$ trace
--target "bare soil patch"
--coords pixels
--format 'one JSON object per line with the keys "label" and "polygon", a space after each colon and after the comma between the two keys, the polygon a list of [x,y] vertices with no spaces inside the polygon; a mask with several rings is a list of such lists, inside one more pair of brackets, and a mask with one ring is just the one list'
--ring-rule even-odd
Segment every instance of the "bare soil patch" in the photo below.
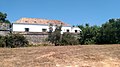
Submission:
{"label": "bare soil patch", "polygon": [[32,47],[16,48],[0,48],[0,67],[120,67],[120,45],[87,45],[81,46],[81,45],[79,46],[54,46],[38,47]]}

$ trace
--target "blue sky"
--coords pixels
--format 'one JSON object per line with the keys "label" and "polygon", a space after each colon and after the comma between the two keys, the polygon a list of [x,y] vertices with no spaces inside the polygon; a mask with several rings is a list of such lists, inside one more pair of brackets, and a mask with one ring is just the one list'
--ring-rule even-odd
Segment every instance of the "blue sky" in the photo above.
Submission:
{"label": "blue sky", "polygon": [[91,25],[100,25],[106,22],[107,21],[109,20],[107,19],[114,18],[120,18],[120,0],[0,0],[0,12],[3,12],[8,14],[8,15],[7,19],[11,21],[12,22],[17,20],[23,17],[35,18],[52,19],[60,20],[69,24],[74,25],[79,25],[83,24],[88,23]]}

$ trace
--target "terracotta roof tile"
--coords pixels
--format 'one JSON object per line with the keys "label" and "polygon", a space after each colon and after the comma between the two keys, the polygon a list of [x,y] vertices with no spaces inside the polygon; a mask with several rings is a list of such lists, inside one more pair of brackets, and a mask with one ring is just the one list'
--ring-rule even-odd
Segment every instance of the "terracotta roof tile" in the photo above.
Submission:
{"label": "terracotta roof tile", "polygon": [[36,18],[22,18],[18,20],[14,23],[21,23],[34,24],[47,24],[51,23],[55,25],[63,24],[61,25],[66,26],[70,26],[70,25],[58,20],[49,20]]}

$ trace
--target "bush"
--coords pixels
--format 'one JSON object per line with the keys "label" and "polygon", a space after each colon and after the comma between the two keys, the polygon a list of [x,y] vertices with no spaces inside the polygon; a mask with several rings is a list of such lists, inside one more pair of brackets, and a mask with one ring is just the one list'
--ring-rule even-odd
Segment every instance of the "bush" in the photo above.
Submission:
{"label": "bush", "polygon": [[6,45],[5,41],[5,37],[4,36],[0,36],[0,47],[5,47]]}
{"label": "bush", "polygon": [[[78,45],[79,44],[79,40],[77,35],[69,33],[64,33],[63,35],[59,34],[59,39],[56,40],[56,36],[55,33],[52,33],[51,36],[50,34],[48,38],[50,42],[55,44],[55,46],[59,46],[68,45]],[[58,35],[58,34],[57,33],[57,35]]]}
{"label": "bush", "polygon": [[53,44],[55,44],[55,46],[64,45],[75,45],[79,44],[78,38],[74,36],[76,36],[76,35],[69,33],[64,33],[62,36],[61,32],[62,28],[61,30],[62,26],[63,25],[58,26],[57,24],[56,27],[56,28],[54,32],[49,32],[48,38],[48,42],[49,41]]}
{"label": "bush", "polygon": [[60,45],[78,45],[79,43],[79,41],[77,37],[75,37],[76,35],[69,33],[64,33],[62,36],[60,43]]}
{"label": "bush", "polygon": [[0,39],[0,43],[1,43],[0,47],[12,47],[10,48],[19,47],[24,47],[28,45],[29,43],[26,38],[22,35],[18,34],[9,34],[11,35],[1,36]]}

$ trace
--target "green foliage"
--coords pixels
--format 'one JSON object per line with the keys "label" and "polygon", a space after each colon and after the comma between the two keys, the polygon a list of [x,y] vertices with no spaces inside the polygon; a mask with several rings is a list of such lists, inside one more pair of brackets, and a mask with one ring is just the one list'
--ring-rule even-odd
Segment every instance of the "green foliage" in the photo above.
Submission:
{"label": "green foliage", "polygon": [[96,39],[96,35],[98,34],[99,28],[98,26],[91,26],[90,28],[89,24],[84,25],[86,26],[81,25],[77,26],[83,31],[80,33],[80,43],[83,44],[94,44]]}
{"label": "green foliage", "polygon": [[8,14],[0,12],[0,30],[8,30],[10,27],[10,22],[11,21],[7,20],[6,21],[7,15]]}
{"label": "green foliage", "polygon": [[77,35],[69,33],[65,33],[62,35],[61,44],[59,45],[78,45],[79,43],[79,41],[77,37],[74,36],[78,36]]}
{"label": "green foliage", "polygon": [[77,26],[83,31],[80,33],[80,43],[83,44],[120,44],[120,33],[119,35],[120,31],[120,19],[110,19],[109,21],[104,24],[103,23],[101,27],[95,26],[89,26],[89,24],[86,24],[86,26],[81,25]]}
{"label": "green foliage", "polygon": [[48,40],[50,41],[50,42],[55,44],[55,46],[59,45],[60,40],[61,36],[61,27],[63,26],[57,26],[56,24],[56,28],[54,32],[49,32]]}
{"label": "green foliage", "polygon": [[1,36],[0,37],[0,44],[1,42],[0,47],[12,47],[10,48],[19,47],[24,47],[28,45],[29,43],[25,37],[19,34],[9,34],[11,35]]}
{"label": "green foliage", "polygon": [[102,25],[101,29],[100,27],[99,35],[98,35],[96,40],[98,44],[120,44],[120,33],[119,35],[120,31],[120,19],[110,19],[109,21]]}
{"label": "green foliage", "polygon": [[49,46],[51,45],[45,43],[43,44],[30,44],[26,46],[28,47],[34,47],[45,46]]}
{"label": "green foliage", "polygon": [[9,20],[6,20],[7,16],[7,14],[5,13],[0,12],[0,23],[10,23]]}
{"label": "green foliage", "polygon": [[6,41],[5,37],[4,36],[0,36],[0,47],[5,47],[6,45],[5,41]]}
{"label": "green foliage", "polygon": [[78,38],[74,37],[77,36],[69,33],[67,33],[61,34],[61,30],[62,26],[56,26],[56,28],[54,32],[49,33],[48,40],[52,43],[56,45],[54,46],[63,45],[75,45],[79,44],[79,42]]}

